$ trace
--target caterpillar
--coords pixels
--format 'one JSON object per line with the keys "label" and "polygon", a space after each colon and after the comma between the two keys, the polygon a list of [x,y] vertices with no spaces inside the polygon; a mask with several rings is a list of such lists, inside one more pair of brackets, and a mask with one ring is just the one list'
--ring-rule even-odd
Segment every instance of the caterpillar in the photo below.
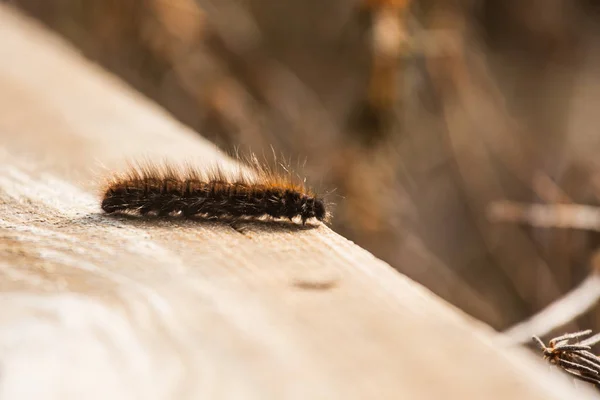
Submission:
{"label": "caterpillar", "polygon": [[231,173],[218,166],[206,169],[188,166],[182,169],[170,164],[141,163],[130,164],[130,168],[123,174],[114,174],[109,178],[102,197],[101,208],[106,213],[127,213],[162,216],[173,215],[189,218],[197,216],[212,219],[228,218],[233,219],[257,219],[261,218],[299,220],[305,225],[307,220],[327,221],[330,216],[324,200],[305,186],[304,182],[293,178],[291,173],[280,174],[259,164],[255,159],[250,165],[250,175],[241,170]]}

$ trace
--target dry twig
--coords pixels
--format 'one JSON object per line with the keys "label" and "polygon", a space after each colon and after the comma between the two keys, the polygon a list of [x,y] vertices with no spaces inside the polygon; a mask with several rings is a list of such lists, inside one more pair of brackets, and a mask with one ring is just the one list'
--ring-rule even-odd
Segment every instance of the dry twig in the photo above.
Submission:
{"label": "dry twig", "polygon": [[600,231],[600,208],[591,206],[571,204],[522,204],[514,202],[504,201],[493,203],[489,209],[488,215],[492,221],[501,222],[506,222],[525,223],[534,227],[555,228],[564,228]]}
{"label": "dry twig", "polygon": [[600,358],[595,355],[591,352],[591,346],[600,341],[600,335],[595,335],[581,342],[569,343],[573,339],[577,339],[590,334],[591,330],[581,331],[567,334],[551,339],[548,348],[539,337],[533,335],[533,339],[543,352],[543,357],[552,364],[557,366],[576,378],[593,384],[600,389]]}
{"label": "dry twig", "polygon": [[600,278],[596,273],[592,273],[578,286],[574,289],[548,306],[544,309],[530,318],[513,326],[504,332],[506,340],[511,344],[524,343],[534,334],[542,336],[558,328],[567,324],[586,312],[597,304],[600,299]]}
{"label": "dry twig", "polygon": [[[533,335],[544,335],[559,327],[567,324],[594,307],[600,300],[600,277],[596,272],[598,268],[594,268],[589,276],[577,287],[532,317],[512,327],[505,331],[506,339],[513,343],[524,343]],[[495,221],[525,223],[532,226],[549,228],[551,227],[581,229],[600,231],[600,208],[590,206],[570,204],[554,204],[550,205],[538,204],[530,205],[504,201],[491,204],[489,211],[490,218]]]}

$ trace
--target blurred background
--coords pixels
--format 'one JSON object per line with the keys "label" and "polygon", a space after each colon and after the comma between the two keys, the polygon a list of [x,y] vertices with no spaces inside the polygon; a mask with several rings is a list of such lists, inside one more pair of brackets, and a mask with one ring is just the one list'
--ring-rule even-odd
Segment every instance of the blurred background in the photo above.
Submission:
{"label": "blurred background", "polygon": [[[468,313],[502,330],[532,315],[579,284],[591,272],[599,235],[591,231],[537,228],[490,220],[488,210],[493,201],[508,200],[526,203],[599,204],[600,170],[596,155],[600,148],[600,3],[590,0],[43,0],[2,0],[18,7],[64,36],[86,55],[167,109],[171,114],[229,153],[235,148],[270,153],[270,147],[299,163],[310,184],[325,192],[336,189],[327,199],[335,204],[332,228]],[[594,308],[570,327],[600,329],[600,315]]]}

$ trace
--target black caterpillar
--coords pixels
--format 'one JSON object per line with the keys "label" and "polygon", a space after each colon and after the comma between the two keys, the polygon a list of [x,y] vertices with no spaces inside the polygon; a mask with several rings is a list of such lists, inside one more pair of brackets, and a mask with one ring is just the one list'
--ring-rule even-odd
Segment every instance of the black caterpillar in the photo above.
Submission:
{"label": "black caterpillar", "polygon": [[241,174],[233,178],[218,169],[208,173],[191,168],[181,171],[171,166],[150,165],[133,167],[123,175],[113,175],[104,191],[101,207],[106,213],[136,213],[142,215],[179,215],[187,218],[195,216],[210,218],[231,218],[236,219],[269,217],[275,219],[300,219],[304,225],[308,219],[314,218],[320,221],[326,221],[329,217],[324,201],[309,190],[301,183],[296,183],[289,177],[272,173],[263,168],[256,168],[257,178],[252,179]]}

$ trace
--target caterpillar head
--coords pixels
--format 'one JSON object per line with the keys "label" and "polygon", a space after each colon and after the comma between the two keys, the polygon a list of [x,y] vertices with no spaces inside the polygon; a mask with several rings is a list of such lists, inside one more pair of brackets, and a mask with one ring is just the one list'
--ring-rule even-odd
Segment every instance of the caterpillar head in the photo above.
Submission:
{"label": "caterpillar head", "polygon": [[323,201],[319,199],[315,199],[313,209],[315,218],[320,221],[324,221],[326,219],[327,215],[324,202]]}
{"label": "caterpillar head", "polygon": [[309,218],[315,218],[320,221],[324,221],[327,217],[327,213],[325,207],[325,205],[323,201],[317,198],[305,198],[305,203],[302,208],[300,216],[304,225]]}

